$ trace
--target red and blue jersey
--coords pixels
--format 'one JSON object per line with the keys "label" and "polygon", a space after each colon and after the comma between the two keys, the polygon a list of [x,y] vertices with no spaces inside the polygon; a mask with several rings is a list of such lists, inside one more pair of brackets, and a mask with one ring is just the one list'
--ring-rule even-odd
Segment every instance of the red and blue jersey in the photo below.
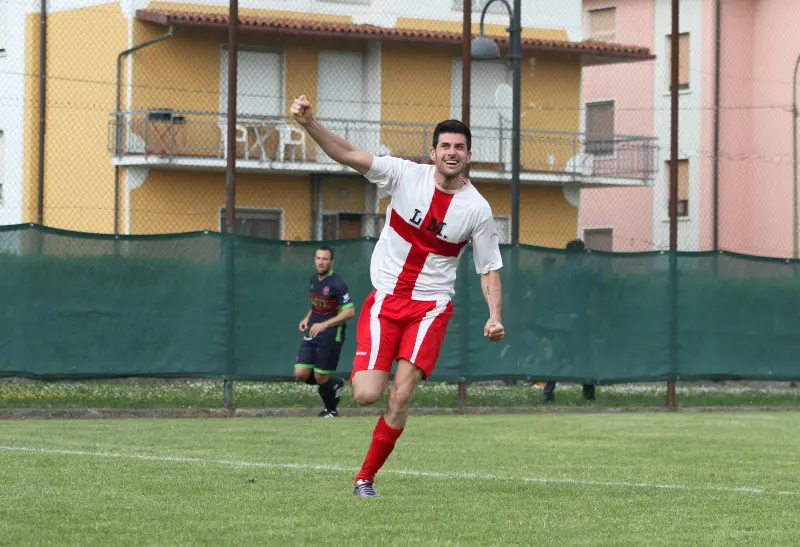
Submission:
{"label": "red and blue jersey", "polygon": [[[333,318],[342,310],[353,306],[346,283],[338,274],[332,272],[321,280],[316,273],[310,278],[310,288],[311,314],[308,326]],[[343,324],[334,329],[325,329],[336,335],[337,342],[343,340],[346,326]]]}

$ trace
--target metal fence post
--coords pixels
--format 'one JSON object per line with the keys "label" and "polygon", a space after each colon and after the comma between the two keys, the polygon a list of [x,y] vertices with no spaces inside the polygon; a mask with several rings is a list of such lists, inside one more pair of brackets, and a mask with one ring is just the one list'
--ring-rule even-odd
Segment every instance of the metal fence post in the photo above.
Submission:
{"label": "metal fence post", "polygon": [[[679,20],[680,4],[679,0],[672,0],[671,63],[671,145],[669,200],[670,235],[670,276],[669,280],[670,288],[669,294],[670,302],[670,360],[669,367],[671,376],[675,373],[677,366],[677,352],[678,308],[677,304],[678,292],[677,252],[678,246],[677,202],[678,198],[678,150],[679,98],[678,94],[679,76]],[[671,409],[677,408],[675,382],[672,378],[667,385],[666,406]]]}
{"label": "metal fence post", "polygon": [[224,408],[227,410],[232,411],[234,407],[233,404],[233,382],[229,379],[225,378],[223,382],[223,388]]}
{"label": "metal fence post", "polygon": [[[231,378],[235,369],[235,308],[236,300],[235,277],[235,253],[236,159],[237,84],[238,64],[238,0],[230,0],[229,9],[228,40],[228,85],[227,123],[226,202],[226,232],[223,236],[225,252],[225,275],[227,314],[227,328],[224,394],[224,404],[226,409],[233,411],[233,391]],[[249,144],[245,143],[245,153]]]}

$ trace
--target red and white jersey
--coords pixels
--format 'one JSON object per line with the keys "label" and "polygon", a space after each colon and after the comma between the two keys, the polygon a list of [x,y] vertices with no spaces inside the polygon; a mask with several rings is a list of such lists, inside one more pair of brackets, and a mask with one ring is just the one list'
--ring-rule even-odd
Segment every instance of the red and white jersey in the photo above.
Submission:
{"label": "red and white jersey", "polygon": [[378,291],[421,301],[449,300],[453,297],[458,262],[467,244],[472,243],[476,271],[481,274],[500,269],[502,265],[498,238],[490,206],[469,181],[459,190],[443,190],[434,181],[435,166],[419,164],[397,158],[376,156],[366,178],[377,185],[381,192],[393,196],[386,212],[386,222],[373,252],[371,263],[371,282]]}

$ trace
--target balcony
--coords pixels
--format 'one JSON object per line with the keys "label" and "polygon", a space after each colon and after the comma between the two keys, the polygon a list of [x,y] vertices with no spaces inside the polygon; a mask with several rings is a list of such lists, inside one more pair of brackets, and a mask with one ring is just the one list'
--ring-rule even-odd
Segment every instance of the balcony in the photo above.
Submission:
{"label": "balcony", "polygon": [[[579,184],[583,186],[642,186],[654,179],[658,150],[656,138],[624,135],[589,135],[571,132],[523,130],[521,134],[521,181],[525,184],[552,186]],[[108,146],[114,165],[223,171],[227,162],[227,123],[224,114],[215,113],[167,110],[112,112],[108,127]],[[269,173],[356,173],[332,161],[290,117],[242,116],[237,119],[236,136],[237,171]],[[320,119],[328,128],[360,148],[378,155],[390,155],[427,164],[434,124],[387,121]],[[473,156],[470,177],[477,181],[511,181],[511,127],[473,127]]]}

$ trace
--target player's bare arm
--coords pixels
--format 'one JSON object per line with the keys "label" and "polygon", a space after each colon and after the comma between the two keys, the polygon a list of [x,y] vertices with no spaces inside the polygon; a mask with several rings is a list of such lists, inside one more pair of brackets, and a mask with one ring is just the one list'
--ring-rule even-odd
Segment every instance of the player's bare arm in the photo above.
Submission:
{"label": "player's bare arm", "polygon": [[330,131],[314,118],[312,106],[304,94],[294,100],[290,110],[295,119],[321,147],[325,153],[337,162],[350,167],[364,175],[372,168],[373,157],[371,153],[355,148],[352,144]]}
{"label": "player's bare arm", "polygon": [[489,308],[489,318],[484,329],[484,335],[491,341],[499,341],[503,339],[504,335],[504,328],[502,324],[502,286],[499,271],[495,270],[481,275],[481,286],[483,294]]}
{"label": "player's bare arm", "polygon": [[300,332],[305,332],[308,327],[308,324],[312,313],[310,309],[309,310],[305,316],[301,321],[298,326]]}
{"label": "player's bare arm", "polygon": [[328,328],[336,327],[349,320],[355,316],[355,310],[353,306],[350,306],[340,311],[337,315],[330,319],[320,323],[316,323],[311,326],[310,334],[311,338],[315,336],[320,332]]}

